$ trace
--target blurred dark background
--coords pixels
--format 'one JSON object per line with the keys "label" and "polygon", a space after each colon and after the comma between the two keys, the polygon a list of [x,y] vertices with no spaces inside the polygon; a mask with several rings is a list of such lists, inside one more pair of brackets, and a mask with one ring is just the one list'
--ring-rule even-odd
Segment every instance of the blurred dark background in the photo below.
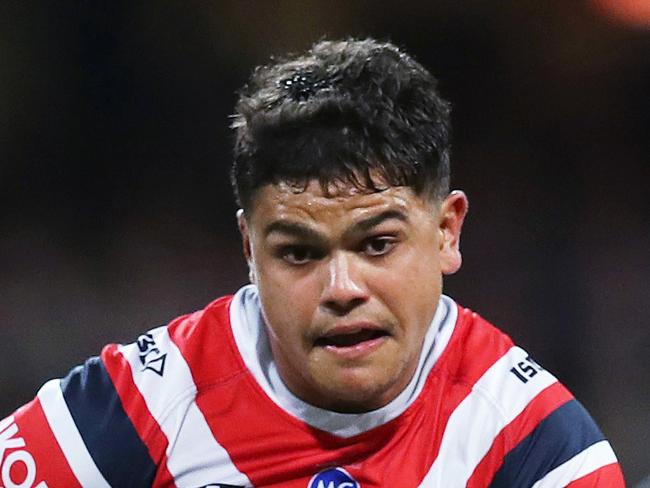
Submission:
{"label": "blurred dark background", "polygon": [[433,71],[454,108],[453,186],[465,189],[472,204],[463,239],[464,269],[446,281],[446,292],[503,328],[565,382],[592,413],[614,446],[631,484],[650,471],[650,81],[650,2],[635,0],[547,0],[543,2],[462,0],[394,2],[328,0],[195,2],[147,1],[0,2],[0,418],[31,398],[46,379],[59,376],[110,341],[132,341],[139,333],[244,285],[247,273],[240,254],[228,177],[232,136],[228,126],[237,91],[255,65],[266,62],[270,55],[305,49],[320,37],[371,36],[396,42]]}

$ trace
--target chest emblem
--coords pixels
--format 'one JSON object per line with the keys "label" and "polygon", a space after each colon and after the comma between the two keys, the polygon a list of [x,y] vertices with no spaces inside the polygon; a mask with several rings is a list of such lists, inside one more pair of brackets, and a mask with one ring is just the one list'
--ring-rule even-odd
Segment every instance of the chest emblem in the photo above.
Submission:
{"label": "chest emblem", "polygon": [[346,471],[342,468],[338,467],[336,468],[332,468],[322,471],[314,476],[310,481],[307,488],[360,488],[359,483]]}

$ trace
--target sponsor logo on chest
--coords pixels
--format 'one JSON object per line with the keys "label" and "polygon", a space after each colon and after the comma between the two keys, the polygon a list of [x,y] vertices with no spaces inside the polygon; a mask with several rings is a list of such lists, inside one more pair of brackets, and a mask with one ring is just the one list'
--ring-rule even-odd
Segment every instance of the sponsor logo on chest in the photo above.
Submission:
{"label": "sponsor logo on chest", "polygon": [[34,486],[37,474],[37,469],[35,461],[32,455],[24,448],[26,444],[23,438],[19,436],[19,430],[12,415],[4,420],[0,422],[0,477],[3,488],[49,488],[44,480]]}
{"label": "sponsor logo on chest", "polygon": [[342,468],[338,467],[336,468],[332,468],[322,471],[314,476],[310,481],[307,488],[360,488],[359,483],[346,471]]}

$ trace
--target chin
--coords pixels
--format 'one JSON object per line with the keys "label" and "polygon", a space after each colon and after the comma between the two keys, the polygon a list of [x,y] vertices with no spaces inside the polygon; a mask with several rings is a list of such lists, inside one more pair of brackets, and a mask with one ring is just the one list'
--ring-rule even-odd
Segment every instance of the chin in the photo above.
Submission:
{"label": "chin", "polygon": [[[326,409],[344,413],[360,413],[378,409],[389,403],[400,392],[395,387],[395,382],[384,379],[379,380],[376,378],[371,379],[349,374],[335,382],[329,381],[327,386],[324,386],[321,391],[327,391],[327,399],[321,402]],[[393,395],[393,391],[398,392]]]}

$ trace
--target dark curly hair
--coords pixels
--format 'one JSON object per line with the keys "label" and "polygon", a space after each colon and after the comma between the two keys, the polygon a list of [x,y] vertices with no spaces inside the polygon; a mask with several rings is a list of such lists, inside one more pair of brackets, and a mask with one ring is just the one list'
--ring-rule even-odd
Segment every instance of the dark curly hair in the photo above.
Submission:
{"label": "dark curly hair", "polygon": [[437,81],[424,67],[392,44],[378,42],[372,39],[358,40],[349,39],[342,41],[320,41],[304,54],[291,56],[255,69],[249,81],[240,92],[232,127],[237,132],[231,176],[237,202],[243,209],[248,209],[256,189],[265,184],[283,181],[305,186],[311,179],[317,178],[326,192],[329,184],[339,182],[350,183],[362,189],[377,190],[386,186],[409,186],[419,195],[444,197],[449,190],[450,106],[437,92]]}

